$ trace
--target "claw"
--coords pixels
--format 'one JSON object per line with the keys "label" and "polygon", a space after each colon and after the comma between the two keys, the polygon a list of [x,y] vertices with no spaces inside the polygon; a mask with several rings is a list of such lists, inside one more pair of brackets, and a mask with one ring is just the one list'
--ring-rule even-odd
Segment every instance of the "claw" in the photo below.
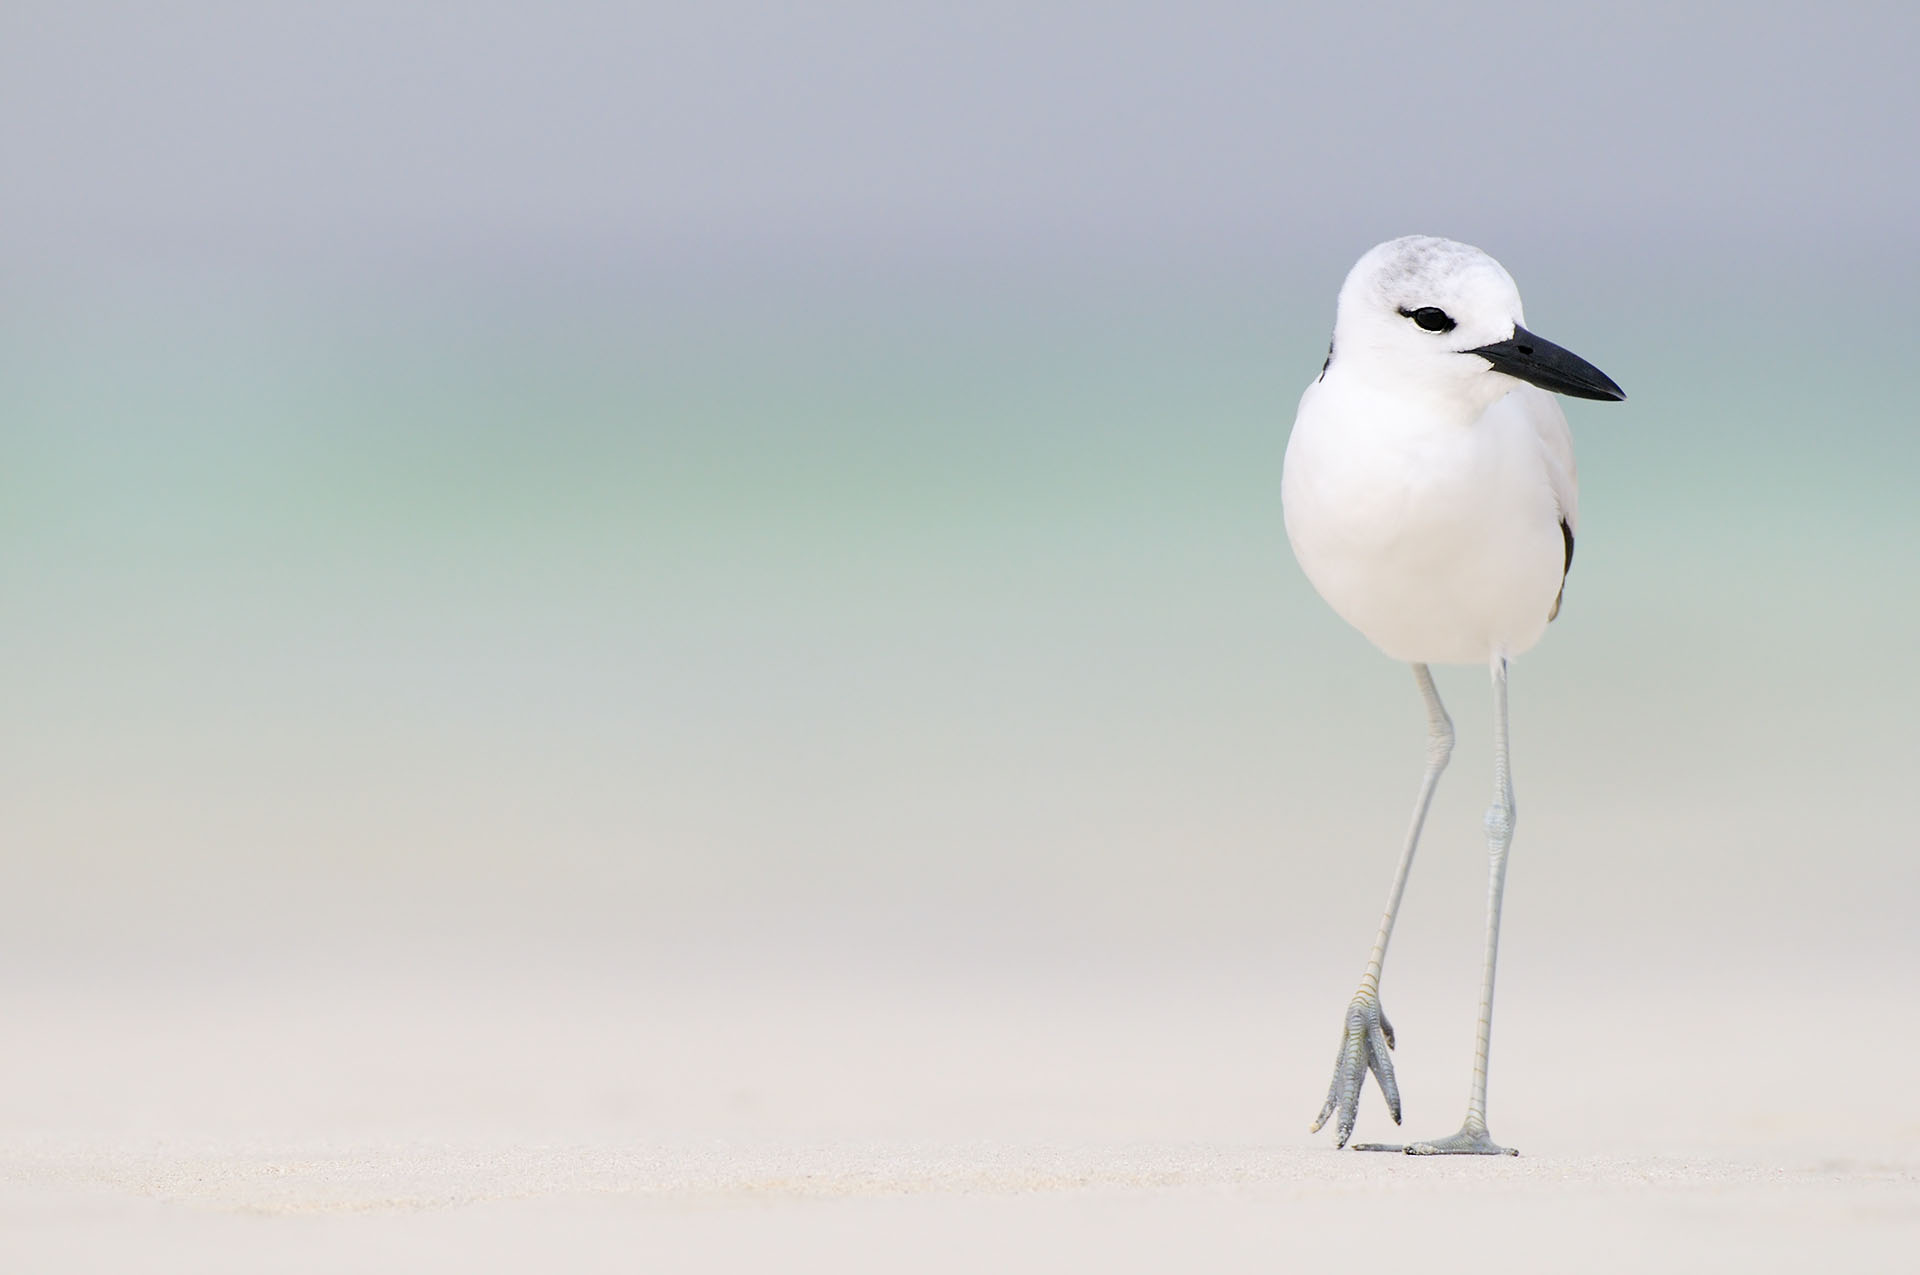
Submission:
{"label": "claw", "polygon": [[1401,1102],[1389,1052],[1392,1047],[1392,1038],[1383,1025],[1371,1027],[1369,1033],[1368,1063],[1385,1097],[1391,1117],[1397,1126],[1402,1120]]}
{"label": "claw", "polygon": [[1311,1130],[1316,1133],[1337,1113],[1335,1125],[1336,1147],[1345,1147],[1356,1122],[1359,1100],[1366,1076],[1370,1071],[1378,1081],[1395,1124],[1401,1122],[1401,1104],[1390,1055],[1394,1042],[1392,1029],[1374,996],[1360,995],[1350,1004],[1344,1034],[1326,1101]]}

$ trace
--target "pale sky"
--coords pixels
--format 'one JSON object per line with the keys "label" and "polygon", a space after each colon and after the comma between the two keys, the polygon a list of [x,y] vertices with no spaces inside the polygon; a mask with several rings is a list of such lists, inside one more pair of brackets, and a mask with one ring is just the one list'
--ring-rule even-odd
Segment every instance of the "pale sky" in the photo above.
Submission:
{"label": "pale sky", "polygon": [[880,4],[371,3],[102,5],[10,0],[0,24],[0,272],[63,274],[165,258],[273,270],[397,260],[464,262],[551,256],[649,265],[799,254],[986,258],[1086,253],[1175,262],[1283,259],[1301,237],[1353,248],[1412,229],[1510,244],[1581,238],[1599,245],[1819,255],[1834,245],[1909,234],[1920,217],[1918,10],[1898,3],[1825,6],[1818,17],[1743,3],[1407,5]]}

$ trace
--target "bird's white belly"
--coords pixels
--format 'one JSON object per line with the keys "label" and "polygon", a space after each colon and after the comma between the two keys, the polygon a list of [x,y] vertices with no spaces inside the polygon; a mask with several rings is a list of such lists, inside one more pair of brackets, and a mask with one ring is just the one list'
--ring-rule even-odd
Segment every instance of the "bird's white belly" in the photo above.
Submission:
{"label": "bird's white belly", "polygon": [[1304,412],[1289,446],[1283,485],[1286,525],[1296,556],[1315,588],[1334,610],[1392,658],[1418,663],[1485,663],[1497,655],[1517,656],[1540,640],[1563,579],[1565,557],[1557,507],[1529,426],[1524,436],[1493,416],[1469,426],[1434,429],[1357,428],[1342,420],[1308,419]]}

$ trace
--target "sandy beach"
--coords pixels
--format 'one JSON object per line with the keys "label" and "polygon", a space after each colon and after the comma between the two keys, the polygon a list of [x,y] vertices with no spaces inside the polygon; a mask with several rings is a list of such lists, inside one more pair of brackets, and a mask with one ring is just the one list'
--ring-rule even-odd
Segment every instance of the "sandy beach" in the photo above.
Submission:
{"label": "sandy beach", "polygon": [[[1685,1007],[1602,997],[1555,1011],[1549,988],[1519,978],[1493,1104],[1495,1133],[1523,1148],[1517,1160],[1433,1160],[1339,1151],[1304,1131],[1322,1081],[1319,1054],[1290,1041],[1294,1001],[1215,981],[944,983],[708,987],[700,996],[623,991],[556,977],[461,988],[291,980],[277,992],[229,981],[220,992],[86,987],[7,1001],[5,1018],[28,1048],[8,1052],[0,1202],[10,1268],[35,1271],[624,1270],[1290,1270],[1354,1260],[1415,1261],[1434,1271],[1906,1270],[1920,1238],[1920,1110],[1898,1082],[1834,1087],[1826,1071],[1866,1007],[1814,1000],[1711,1009],[1698,1025],[1725,1060],[1663,1054]],[[1409,1128],[1453,1127],[1461,1060],[1425,1037],[1438,1012],[1400,1010]],[[1876,1057],[1909,1056],[1913,1029],[1896,1021],[1877,1034]],[[1376,1094],[1368,1095],[1360,1136],[1392,1135]]]}

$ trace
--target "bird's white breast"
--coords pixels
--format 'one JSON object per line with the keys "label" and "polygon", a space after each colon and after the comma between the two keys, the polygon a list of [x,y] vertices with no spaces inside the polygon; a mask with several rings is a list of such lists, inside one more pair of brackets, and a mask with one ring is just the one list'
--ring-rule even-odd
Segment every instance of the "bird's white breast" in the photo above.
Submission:
{"label": "bird's white breast", "polygon": [[1390,657],[1418,663],[1482,663],[1528,650],[1543,634],[1564,574],[1565,545],[1560,528],[1563,500],[1556,493],[1555,460],[1544,445],[1538,414],[1549,410],[1564,432],[1564,419],[1550,397],[1527,386],[1498,401],[1475,421],[1448,420],[1403,397],[1331,377],[1310,386],[1301,403],[1285,459],[1282,494],[1288,535],[1301,566],[1327,603]]}

